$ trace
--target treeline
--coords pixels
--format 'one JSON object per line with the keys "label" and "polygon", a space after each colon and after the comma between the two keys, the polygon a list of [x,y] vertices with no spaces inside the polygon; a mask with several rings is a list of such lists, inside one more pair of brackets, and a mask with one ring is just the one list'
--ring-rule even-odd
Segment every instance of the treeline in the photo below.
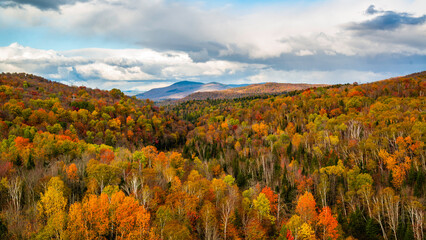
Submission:
{"label": "treeline", "polygon": [[27,74],[0,74],[0,239],[329,239],[424,239],[425,219],[425,155],[426,123],[425,106],[426,72],[412,75],[368,84],[343,85],[314,88],[280,95],[221,100],[191,101],[160,108],[150,102],[128,97],[118,90],[104,91],[79,87],[70,87]]}
{"label": "treeline", "polygon": [[258,84],[254,84],[242,87],[233,88],[219,91],[199,92],[193,93],[178,101],[179,102],[194,100],[219,99],[230,99],[251,97],[273,95],[281,95],[290,92],[298,90],[302,90],[307,88],[318,87],[323,87],[327,85],[323,84],[300,84],[278,83],[273,83],[269,82],[269,83]]}

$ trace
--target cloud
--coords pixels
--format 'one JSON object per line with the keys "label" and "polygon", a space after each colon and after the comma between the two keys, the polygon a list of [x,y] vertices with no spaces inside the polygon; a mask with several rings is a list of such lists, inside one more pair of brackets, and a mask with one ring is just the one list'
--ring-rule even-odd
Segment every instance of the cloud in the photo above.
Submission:
{"label": "cloud", "polygon": [[83,2],[88,0],[6,0],[1,3],[0,2],[0,7],[19,7],[23,5],[30,5],[35,7],[41,10],[59,10],[59,7],[63,5],[75,4],[77,2]]}
{"label": "cloud", "polygon": [[[280,1],[251,5],[252,1],[226,4],[187,0],[91,0],[49,1],[51,8],[40,7],[40,1],[17,1],[8,0],[6,3],[21,7],[10,7],[1,9],[0,20],[0,35],[9,36],[0,39],[1,45],[11,45],[0,49],[0,71],[25,72],[35,73],[49,78],[74,84],[83,84],[106,89],[117,86],[123,89],[143,89],[181,80],[232,82],[239,81],[274,81],[286,77],[295,81],[322,79],[326,80],[345,79],[344,72],[358,74],[365,80],[372,74],[392,73],[398,75],[423,70],[426,62],[426,27],[424,23],[426,4],[425,0],[376,0],[375,5],[371,5],[371,0]],[[10,44],[14,40],[32,48]],[[55,52],[36,48],[49,49],[56,46]],[[305,72],[310,78],[302,78]]]}
{"label": "cloud", "polygon": [[363,22],[351,24],[348,28],[350,30],[364,31],[379,30],[395,30],[403,26],[408,25],[423,25],[426,21],[426,14],[419,17],[415,17],[411,14],[403,12],[402,13],[391,11],[382,11],[376,10],[374,5],[370,5],[366,12],[367,14],[371,15],[382,14],[370,20],[368,20]]}
{"label": "cloud", "polygon": [[79,65],[75,66],[75,71],[79,73],[83,78],[88,79],[94,79],[117,80],[147,80],[156,79],[156,77],[152,75],[146,73],[141,70],[141,68],[136,66],[132,67],[126,67],[106,64],[106,63],[99,62],[95,63],[83,65]]}
{"label": "cloud", "polygon": [[351,45],[357,54],[364,54],[373,56],[386,53],[390,54],[409,55],[426,55],[426,42],[422,39],[426,39],[426,15],[422,15],[417,17],[407,12],[400,12],[379,10],[373,5],[367,8],[366,14],[371,17],[369,20],[354,22],[344,25],[344,29]]}
{"label": "cloud", "polygon": [[392,76],[392,73],[377,73],[369,71],[344,70],[324,71],[288,71],[269,69],[264,69],[257,74],[248,78],[251,83],[278,82],[279,83],[304,83],[327,84],[336,84],[351,83],[355,82],[362,83],[370,82],[384,79]]}
{"label": "cloud", "polygon": [[181,64],[165,67],[162,71],[162,75],[167,78],[184,79],[189,76],[213,76],[232,75],[239,71],[243,71],[249,68],[255,68],[259,69],[264,67],[264,65],[258,64],[248,64],[235,62],[223,61],[207,61],[209,62]]}
{"label": "cloud", "polygon": [[374,5],[371,5],[367,8],[366,13],[367,14],[371,15],[380,12],[376,10]]}
{"label": "cloud", "polygon": [[41,50],[22,46],[16,43],[6,47],[0,47],[0,71],[7,72],[27,72],[41,75],[48,78],[75,84],[85,82],[93,87],[93,83],[100,84],[96,87],[109,89],[113,86],[118,86],[122,89],[145,89],[134,85],[135,81],[140,83],[145,81],[145,87],[163,81],[171,82],[186,79],[201,79],[207,77],[229,77],[251,69],[262,69],[265,65],[243,63],[221,60],[209,60],[205,62],[194,62],[187,53],[175,51],[166,51],[162,52],[149,49],[82,49],[66,51]]}
{"label": "cloud", "polygon": [[[320,54],[342,54],[350,56],[382,53],[391,50],[410,54],[424,52],[422,45],[414,44],[414,39],[422,39],[424,32],[422,16],[416,17],[395,12],[398,20],[392,23],[392,11],[384,12],[371,5],[365,14],[365,8],[372,3],[368,0],[349,1],[331,0],[296,3],[289,1],[272,4],[258,4],[253,7],[248,4],[243,8],[239,4],[221,6],[219,4],[212,6],[198,1],[170,0],[90,0],[68,5],[61,5],[60,12],[44,11],[31,7],[20,9],[6,9],[0,18],[0,22],[5,22],[6,26],[17,26],[28,27],[41,26],[52,30],[53,35],[78,36],[82,39],[102,39],[106,41],[124,43],[132,47],[155,49],[161,51],[182,51],[188,53],[193,60],[197,62],[220,58],[230,59],[236,56],[243,56],[247,61],[279,58],[284,54],[303,55],[307,53]],[[398,25],[394,32],[403,31],[404,26],[411,27],[409,41],[396,43],[398,47],[389,40],[378,48],[365,29],[379,32],[381,28],[390,29]],[[426,6],[425,0],[413,0],[408,3],[403,0],[376,0],[378,6],[393,6],[403,12],[423,13]]]}
{"label": "cloud", "polygon": [[296,53],[297,56],[305,56],[314,55],[315,53],[315,51],[307,50],[308,49],[303,49],[297,52]]}
{"label": "cloud", "polygon": [[[118,88],[124,91],[139,92],[158,87],[163,87],[182,80],[193,80],[201,82],[220,82],[228,84],[275,82],[300,83],[323,83],[332,84],[337,83],[366,82],[383,79],[391,76],[402,75],[422,70],[426,57],[419,56],[413,57],[397,58],[397,63],[389,54],[374,58],[364,57],[351,57],[340,54],[332,55],[319,55],[309,52],[301,52],[300,56],[290,54],[282,56],[278,59],[273,59],[250,62],[232,61],[216,59],[197,62],[193,60],[188,53],[177,51],[157,51],[150,49],[103,49],[97,48],[66,51],[43,50],[25,47],[15,43],[5,47],[0,47],[0,72],[26,72],[35,74],[70,85],[82,85],[93,88],[107,89]],[[389,70],[397,69],[398,73]]]}
{"label": "cloud", "polygon": [[121,90],[129,95],[134,95],[138,93],[144,92],[154,88],[166,87],[176,82],[168,80],[148,81],[142,81],[138,80],[132,81],[122,81],[100,80],[93,80],[87,81],[75,80],[71,79],[69,80],[65,79],[58,81],[64,84],[76,86],[84,86],[89,87],[94,89],[98,88],[103,89],[111,89],[116,88]]}

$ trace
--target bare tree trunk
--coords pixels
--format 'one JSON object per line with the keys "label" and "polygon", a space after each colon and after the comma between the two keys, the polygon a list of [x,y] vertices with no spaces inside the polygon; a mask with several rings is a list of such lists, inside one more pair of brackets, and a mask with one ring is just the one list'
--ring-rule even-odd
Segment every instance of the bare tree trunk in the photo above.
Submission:
{"label": "bare tree trunk", "polygon": [[338,190],[340,194],[340,196],[342,200],[342,206],[344,213],[345,216],[347,216],[347,214],[345,202],[344,189],[343,187],[339,187]]}
{"label": "bare tree trunk", "polygon": [[399,196],[395,195],[394,195],[393,191],[389,188],[386,188],[381,195],[383,196],[384,200],[384,205],[386,210],[385,212],[387,216],[388,222],[388,223],[394,234],[395,240],[397,240],[397,231],[399,216],[399,210],[400,200]]}
{"label": "bare tree trunk", "polygon": [[226,200],[222,203],[221,208],[221,213],[222,217],[221,218],[224,225],[224,240],[228,239],[227,238],[227,229],[229,221],[230,218],[234,210],[235,206],[236,199],[238,195],[237,194],[237,190],[231,186],[229,186],[229,190],[228,197],[226,197]]}
{"label": "bare tree trunk", "polygon": [[366,202],[367,207],[370,219],[372,216],[372,212],[370,206],[370,197],[368,193],[364,190],[363,193],[364,198]]}
{"label": "bare tree trunk", "polygon": [[10,181],[9,185],[9,194],[11,198],[12,206],[14,211],[19,211],[21,207],[22,187],[22,181],[20,177],[19,176],[14,179]]}
{"label": "bare tree trunk", "polygon": [[410,218],[414,236],[416,240],[420,240],[424,239],[424,231],[423,229],[424,217],[425,211],[424,213],[423,207],[421,203],[417,201],[410,201],[406,207],[408,211]]}
{"label": "bare tree trunk", "polygon": [[383,198],[380,197],[380,195],[373,197],[373,201],[375,206],[375,213],[373,216],[373,217],[379,224],[381,228],[383,237],[386,240],[388,239],[383,224],[383,215],[384,217],[383,208]]}

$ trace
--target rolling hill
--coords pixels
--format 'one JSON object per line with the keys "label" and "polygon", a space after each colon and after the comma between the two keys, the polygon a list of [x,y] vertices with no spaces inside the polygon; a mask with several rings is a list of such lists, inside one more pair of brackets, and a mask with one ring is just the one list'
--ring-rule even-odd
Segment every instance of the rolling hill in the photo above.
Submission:
{"label": "rolling hill", "polygon": [[278,94],[291,91],[297,90],[301,90],[309,88],[328,86],[324,84],[302,84],[280,83],[274,83],[270,82],[268,83],[258,84],[254,84],[246,86],[234,88],[227,89],[219,91],[201,92],[203,91],[196,92],[189,95],[183,98],[182,101],[194,100],[217,99],[228,99],[246,97],[258,95]]}
{"label": "rolling hill", "polygon": [[182,81],[173,84],[167,87],[159,88],[152,89],[144,93],[138,94],[137,93],[136,97],[142,99],[150,99],[154,101],[168,100],[172,100],[181,99],[193,93],[200,92],[205,92],[223,90],[231,88],[240,87],[244,85],[227,85],[219,83],[214,82],[208,83],[204,83],[188,81]]}

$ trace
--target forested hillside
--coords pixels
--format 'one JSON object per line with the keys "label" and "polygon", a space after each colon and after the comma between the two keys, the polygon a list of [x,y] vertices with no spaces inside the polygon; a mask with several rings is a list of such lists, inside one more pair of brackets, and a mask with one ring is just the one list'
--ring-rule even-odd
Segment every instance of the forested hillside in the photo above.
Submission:
{"label": "forested hillside", "polygon": [[128,148],[132,150],[143,145],[154,145],[160,148],[171,148],[184,143],[187,132],[191,126],[179,121],[175,115],[163,111],[154,105],[151,101],[142,101],[127,97],[119,89],[114,89],[109,92],[96,89],[90,89],[83,87],[71,87],[28,74],[1,74],[0,79],[1,88],[0,95],[0,100],[3,106],[0,116],[2,120],[3,139],[9,135],[22,136],[32,140],[38,131],[59,135],[66,134],[73,138],[77,138],[88,143],[101,144]]}
{"label": "forested hillside", "polygon": [[341,85],[313,88],[275,96],[255,96],[237,99],[189,101],[161,108],[154,106],[153,102],[126,97],[117,89],[107,91],[62,85],[29,74],[0,74],[0,239],[251,239],[387,239],[424,239],[426,175],[425,151],[426,129],[426,72],[367,84]]}
{"label": "forested hillside", "polygon": [[309,88],[320,87],[324,87],[328,85],[322,84],[298,84],[280,83],[276,83],[268,82],[270,83],[256,84],[252,84],[247,86],[232,88],[224,90],[216,91],[201,91],[193,93],[189,95],[178,101],[178,102],[182,102],[192,100],[222,99],[230,99],[248,97],[254,96],[269,95],[275,95],[282,94],[293,91],[298,90],[303,90]]}

